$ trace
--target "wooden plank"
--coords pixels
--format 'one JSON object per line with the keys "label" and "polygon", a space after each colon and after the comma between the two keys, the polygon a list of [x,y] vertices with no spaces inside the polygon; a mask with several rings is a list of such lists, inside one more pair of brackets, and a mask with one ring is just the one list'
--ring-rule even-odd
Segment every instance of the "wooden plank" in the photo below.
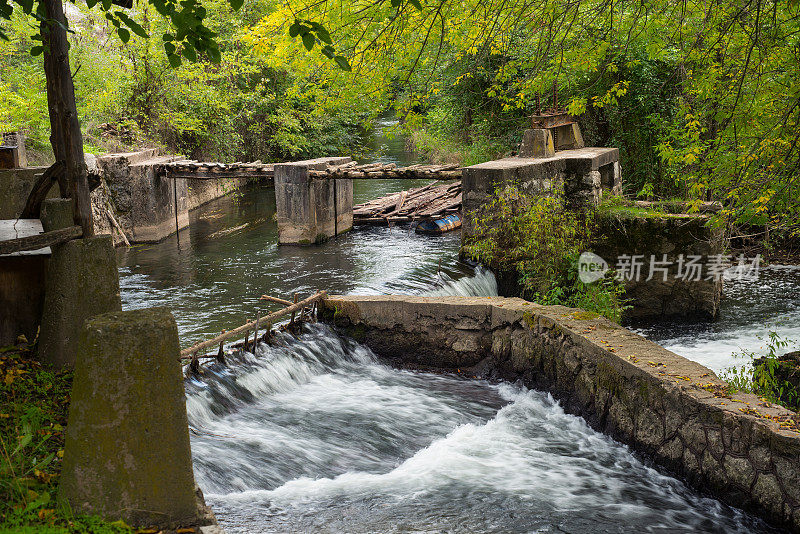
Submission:
{"label": "wooden plank", "polygon": [[83,232],[81,227],[76,225],[71,227],[64,228],[31,236],[23,237],[4,241],[0,241],[0,255],[9,254],[26,251],[34,250],[63,243],[82,236]]}

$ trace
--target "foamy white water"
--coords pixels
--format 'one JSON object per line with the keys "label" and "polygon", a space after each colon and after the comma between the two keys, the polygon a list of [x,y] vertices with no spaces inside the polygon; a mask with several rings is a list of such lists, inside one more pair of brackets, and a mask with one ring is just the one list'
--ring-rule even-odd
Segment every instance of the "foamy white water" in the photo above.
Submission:
{"label": "foamy white water", "polygon": [[780,349],[779,353],[800,349],[800,266],[777,266],[763,267],[757,280],[743,280],[729,279],[724,282],[724,290],[718,321],[699,323],[664,322],[637,329],[638,332],[675,353],[700,363],[719,373],[730,367],[743,365],[747,361],[733,355],[746,351],[762,355],[767,352],[768,332],[775,331],[781,338],[795,341],[787,347]]}
{"label": "foamy white water", "polygon": [[639,532],[766,532],[764,524],[711,499],[701,497],[676,480],[645,465],[624,446],[590,429],[582,419],[566,414],[549,395],[511,385],[395,370],[385,365],[365,347],[337,336],[325,326],[313,325],[297,341],[284,335],[275,346],[259,346],[259,355],[244,354],[228,368],[213,368],[204,380],[187,383],[187,398],[197,479],[227,532],[388,532],[411,531],[494,532]]}

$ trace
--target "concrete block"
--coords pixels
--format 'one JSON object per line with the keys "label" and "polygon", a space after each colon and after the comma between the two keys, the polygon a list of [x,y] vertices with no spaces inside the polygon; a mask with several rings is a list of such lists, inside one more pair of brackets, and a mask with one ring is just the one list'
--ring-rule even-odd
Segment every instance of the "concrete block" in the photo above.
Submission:
{"label": "concrete block", "polygon": [[81,330],[80,343],[81,358],[76,362],[59,495],[59,499],[70,504],[75,513],[97,514],[110,520],[122,519],[132,526],[168,529],[197,524],[200,512],[196,499],[188,430],[177,327],[172,315],[165,307],[102,314],[87,321]]}
{"label": "concrete block", "polygon": [[[18,217],[21,213],[24,207],[28,197],[39,174],[44,173],[47,167],[29,167],[20,169],[0,169],[0,214],[0,219],[13,219]],[[50,190],[48,194],[48,198],[55,198],[59,196],[59,190],[58,185],[54,185]]]}
{"label": "concrete block", "polygon": [[57,198],[59,199],[46,199],[42,204],[40,218],[43,228],[45,232],[69,227],[74,225],[73,212],[73,203],[71,199]]}
{"label": "concrete block", "polygon": [[172,180],[157,171],[158,166],[181,158],[177,156],[158,156],[155,148],[134,153],[106,155],[97,159],[98,168],[107,185],[120,222],[131,242],[159,242],[176,231],[175,212],[175,201],[177,192],[178,229],[189,226],[187,181],[183,179]]}
{"label": "concrete block", "polygon": [[552,128],[555,147],[555,150],[579,149],[585,147],[584,141],[579,127],[577,123],[572,123]]}
{"label": "concrete block", "polygon": [[551,129],[525,129],[523,136],[523,141],[520,150],[520,157],[527,158],[541,158],[554,156],[555,152],[553,137]]}
{"label": "concrete block", "polygon": [[78,338],[85,320],[103,313],[121,310],[121,305],[116,257],[111,237],[106,235],[74,240],[53,247],[46,274],[44,306],[42,315],[39,350],[40,360],[57,368],[75,365],[78,350]]}
{"label": "concrete block", "polygon": [[[31,343],[35,339],[40,323],[44,299],[46,270],[51,251],[48,246],[37,250],[17,252],[12,254],[0,255],[0,346],[14,343],[19,335],[24,335]],[[13,219],[0,221],[0,240],[5,240],[36,235],[42,232],[42,225],[39,219]]]}
{"label": "concrete block", "polygon": [[351,179],[312,179],[308,170],[324,170],[327,165],[343,164],[352,160],[348,156],[338,158],[325,158],[275,165],[275,182],[276,210],[280,244],[307,245],[322,242],[333,236],[352,229],[353,188]]}

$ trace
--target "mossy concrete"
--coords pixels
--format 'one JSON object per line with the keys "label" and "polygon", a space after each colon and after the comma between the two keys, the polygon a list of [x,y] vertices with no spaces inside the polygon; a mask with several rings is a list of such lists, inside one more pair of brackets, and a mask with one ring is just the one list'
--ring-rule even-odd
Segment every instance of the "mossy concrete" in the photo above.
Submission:
{"label": "mossy concrete", "polygon": [[[722,229],[710,226],[708,215],[692,214],[669,214],[652,211],[642,215],[637,207],[637,211],[627,212],[623,209],[609,212],[601,210],[596,219],[596,227],[591,248],[613,268],[621,256],[637,256],[642,265],[640,276],[625,280],[625,298],[630,300],[631,308],[624,313],[624,320],[643,320],[648,321],[670,318],[712,320],[717,317],[723,288],[722,276],[710,277],[705,269],[700,276],[680,276],[679,261],[681,257],[688,260],[693,257],[703,266],[711,265],[724,251],[725,242]],[[651,278],[649,270],[652,262],[662,262],[665,257],[669,263],[665,272],[655,271]]]}
{"label": "mossy concrete", "polygon": [[42,202],[40,217],[44,231],[46,232],[69,227],[74,225],[73,212],[73,203],[72,199],[58,198],[47,199]]}
{"label": "mossy concrete", "polygon": [[39,356],[42,361],[57,368],[75,365],[78,350],[78,340],[85,320],[100,314],[121,310],[119,283],[115,252],[111,237],[106,235],[74,240],[53,247],[46,274],[44,301],[39,342]]}
{"label": "mossy concrete", "polygon": [[167,528],[197,524],[203,512],[196,498],[189,439],[177,326],[171,313],[165,308],[153,308],[103,314],[87,321],[81,331],[80,356],[76,362],[59,495],[60,500],[69,503],[75,513],[96,514],[110,520],[122,519],[131,526]]}
{"label": "mossy concrete", "polygon": [[468,376],[519,381],[530,387],[551,392],[569,412],[583,416],[591,426],[633,447],[673,473],[727,503],[754,512],[770,522],[800,532],[800,430],[795,412],[765,402],[754,395],[729,391],[728,384],[700,364],[681,357],[604,318],[561,306],[542,306],[516,298],[483,297],[330,296],[321,305],[321,318],[348,333],[353,332],[361,341],[398,365],[459,371]]}

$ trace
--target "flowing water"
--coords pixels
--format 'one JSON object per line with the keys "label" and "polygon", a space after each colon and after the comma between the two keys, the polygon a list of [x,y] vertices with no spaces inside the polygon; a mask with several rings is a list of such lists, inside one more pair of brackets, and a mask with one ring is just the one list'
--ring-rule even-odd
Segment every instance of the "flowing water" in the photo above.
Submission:
{"label": "flowing water", "polygon": [[[654,469],[626,447],[590,429],[582,419],[566,414],[549,395],[517,386],[392,369],[368,349],[319,325],[308,325],[298,340],[282,333],[274,344],[232,357],[228,366],[209,366],[206,377],[185,382],[196,477],[223,526],[230,532],[766,532],[770,529],[760,521],[688,489],[683,483]],[[261,294],[304,296],[319,288],[336,293],[387,293],[493,295],[498,291],[493,274],[457,260],[459,235],[419,236],[405,228],[359,229],[315,248],[278,247],[273,190],[255,185],[236,197],[223,198],[190,213],[191,227],[159,244],[119,252],[121,290],[124,308],[165,305],[175,314],[184,346],[255,317],[255,310],[275,310],[257,300]],[[718,324],[701,326],[661,325],[641,331],[684,355],[722,361],[734,346],[749,340],[762,323],[785,317],[797,328],[800,311],[796,298],[800,272],[773,271],[761,284],[734,286]],[[356,203],[414,185],[405,181],[356,181]]]}

